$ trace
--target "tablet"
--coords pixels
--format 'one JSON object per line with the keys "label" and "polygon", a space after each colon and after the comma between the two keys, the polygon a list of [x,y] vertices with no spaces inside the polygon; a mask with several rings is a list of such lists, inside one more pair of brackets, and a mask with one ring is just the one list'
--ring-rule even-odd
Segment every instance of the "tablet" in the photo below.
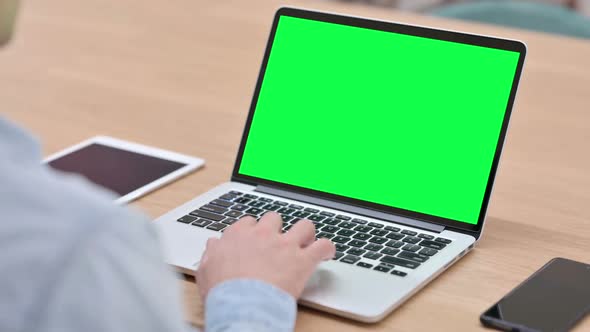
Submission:
{"label": "tablet", "polygon": [[199,168],[204,164],[204,160],[165,150],[105,136],[96,136],[50,156],[43,161],[54,169],[64,172],[80,174],[92,182],[115,193],[118,197],[115,202],[120,204],[129,202],[142,196]]}

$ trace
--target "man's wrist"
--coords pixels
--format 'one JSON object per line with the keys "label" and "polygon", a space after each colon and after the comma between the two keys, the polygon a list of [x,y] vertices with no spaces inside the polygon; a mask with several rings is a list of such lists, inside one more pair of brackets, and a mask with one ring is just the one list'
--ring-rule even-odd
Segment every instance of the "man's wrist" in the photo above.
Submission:
{"label": "man's wrist", "polygon": [[294,327],[297,307],[295,297],[271,284],[256,279],[234,279],[220,283],[209,291],[205,305],[205,320],[207,331],[230,330],[234,327],[249,330],[292,331]]}

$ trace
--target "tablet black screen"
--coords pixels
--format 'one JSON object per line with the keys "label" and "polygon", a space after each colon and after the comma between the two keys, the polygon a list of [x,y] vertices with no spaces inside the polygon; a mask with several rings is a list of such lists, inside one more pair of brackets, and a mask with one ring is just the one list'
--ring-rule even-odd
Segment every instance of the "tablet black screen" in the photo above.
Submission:
{"label": "tablet black screen", "polygon": [[122,196],[127,194],[185,166],[185,164],[172,161],[100,144],[94,143],[52,161],[48,164],[53,168],[61,171],[81,174],[97,185],[104,187]]}

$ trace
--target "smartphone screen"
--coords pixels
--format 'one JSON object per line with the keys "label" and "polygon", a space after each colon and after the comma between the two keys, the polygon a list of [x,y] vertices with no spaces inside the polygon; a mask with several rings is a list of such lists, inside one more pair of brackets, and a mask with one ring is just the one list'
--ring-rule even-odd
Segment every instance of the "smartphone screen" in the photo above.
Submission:
{"label": "smartphone screen", "polygon": [[510,331],[566,331],[590,311],[590,265],[561,258],[555,258],[507,295],[481,316],[482,324]]}
{"label": "smartphone screen", "polygon": [[100,144],[94,143],[80,149],[53,160],[48,163],[52,168],[65,172],[76,173],[84,176],[92,182],[108,189],[122,196],[126,195],[181,168],[187,165],[186,164],[118,148]]}

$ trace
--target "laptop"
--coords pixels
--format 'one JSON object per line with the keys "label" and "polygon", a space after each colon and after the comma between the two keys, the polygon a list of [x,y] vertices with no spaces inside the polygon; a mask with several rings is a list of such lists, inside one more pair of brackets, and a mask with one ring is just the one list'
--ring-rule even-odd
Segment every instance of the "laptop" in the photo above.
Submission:
{"label": "laptop", "polygon": [[338,248],[335,259],[321,263],[307,284],[300,301],[302,305],[363,322],[379,321],[469,251],[481,237],[491,193],[526,52],[525,45],[517,41],[291,8],[280,8],[275,16],[231,179],[158,218],[156,224],[163,243],[167,262],[185,273],[195,274],[208,237],[221,237],[224,229],[247,214],[258,218],[269,210],[282,214],[285,232],[302,218],[315,223],[317,238],[330,238]]}

